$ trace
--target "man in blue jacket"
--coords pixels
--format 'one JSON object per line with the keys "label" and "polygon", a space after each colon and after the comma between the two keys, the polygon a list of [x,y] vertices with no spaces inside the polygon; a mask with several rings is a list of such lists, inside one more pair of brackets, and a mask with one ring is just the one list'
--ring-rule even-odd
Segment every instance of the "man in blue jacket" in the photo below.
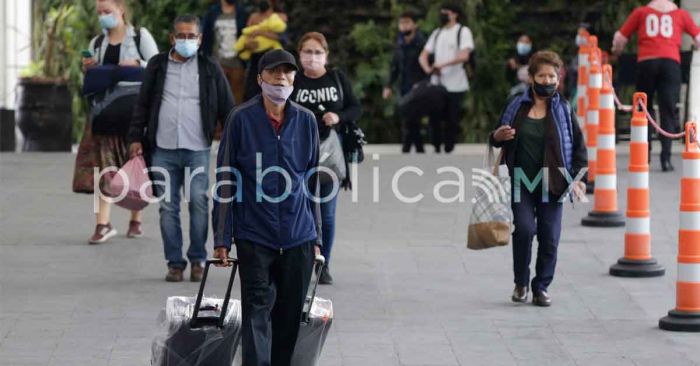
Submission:
{"label": "man in blue jacket", "polygon": [[272,50],[261,56],[258,67],[258,81],[263,93],[236,108],[227,119],[217,157],[217,184],[215,188],[213,217],[215,256],[225,261],[234,239],[237,251],[241,282],[242,314],[242,352],[244,365],[289,365],[294,349],[300,324],[303,304],[313,264],[314,252],[319,253],[321,239],[318,200],[309,193],[316,192],[319,145],[319,136],[314,115],[302,106],[287,100],[293,90],[293,81],[298,68],[293,56],[285,50]]}

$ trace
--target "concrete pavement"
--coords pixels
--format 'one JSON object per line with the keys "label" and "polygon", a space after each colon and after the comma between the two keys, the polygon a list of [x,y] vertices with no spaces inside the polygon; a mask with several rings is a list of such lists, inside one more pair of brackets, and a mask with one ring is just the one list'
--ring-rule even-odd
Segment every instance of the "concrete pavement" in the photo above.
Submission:
{"label": "concrete pavement", "polygon": [[[333,299],[336,317],[321,360],[321,366],[470,365],[700,365],[700,334],[667,333],[656,328],[658,319],[674,306],[680,171],[662,174],[655,159],[651,171],[652,253],[668,269],[665,277],[646,279],[624,279],[607,276],[608,267],[622,255],[624,228],[596,229],[581,227],[580,220],[591,210],[593,204],[566,204],[557,275],[550,290],[554,303],[551,309],[511,303],[512,277],[510,247],[475,252],[465,249],[466,231],[473,189],[470,185],[471,167],[481,167],[481,146],[463,146],[455,156],[381,154],[378,161],[372,160],[371,151],[390,152],[388,147],[368,148],[367,161],[360,166],[357,203],[349,192],[342,193],[338,205],[337,237],[331,266],[337,284],[319,289],[319,296]],[[151,340],[157,334],[156,318],[168,295],[194,295],[198,286],[188,282],[173,284],[164,282],[165,269],[155,204],[144,210],[144,238],[126,239],[128,216],[124,209],[114,208],[112,222],[121,234],[104,245],[87,246],[87,239],[94,229],[91,196],[74,194],[70,191],[74,154],[0,154],[0,366],[39,365],[149,365]],[[436,169],[449,166],[461,169],[465,178],[465,203],[439,203],[432,194],[440,180],[456,178],[454,173],[437,174]],[[398,184],[406,197],[422,193],[425,199],[415,204],[402,203],[392,195],[392,175],[407,164],[424,170],[423,177],[407,172]],[[625,153],[618,157],[620,209],[625,210]],[[226,273],[216,272],[207,294],[222,294]],[[373,202],[373,168],[378,168],[378,202]],[[457,193],[455,187],[445,187],[440,191],[445,197]],[[187,228],[186,209],[183,205],[183,227]],[[674,166],[681,168],[680,158],[675,155]]]}

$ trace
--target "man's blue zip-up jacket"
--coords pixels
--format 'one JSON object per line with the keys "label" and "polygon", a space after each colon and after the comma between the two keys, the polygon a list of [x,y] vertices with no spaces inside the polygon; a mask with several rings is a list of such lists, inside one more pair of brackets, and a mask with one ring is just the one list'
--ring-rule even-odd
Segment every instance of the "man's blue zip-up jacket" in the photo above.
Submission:
{"label": "man's blue zip-up jacket", "polygon": [[316,172],[319,156],[319,135],[314,115],[308,109],[288,100],[284,112],[284,120],[278,136],[265,111],[262,96],[258,96],[236,108],[227,118],[218,151],[216,181],[213,211],[214,246],[230,248],[234,240],[245,240],[277,250],[283,250],[313,241],[321,246],[320,205],[311,198],[316,194],[318,185]]}

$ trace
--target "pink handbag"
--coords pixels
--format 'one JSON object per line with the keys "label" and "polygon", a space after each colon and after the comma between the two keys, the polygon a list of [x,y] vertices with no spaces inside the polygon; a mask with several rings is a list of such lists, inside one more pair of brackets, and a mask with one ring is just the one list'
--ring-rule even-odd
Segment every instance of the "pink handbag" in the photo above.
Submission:
{"label": "pink handbag", "polygon": [[128,160],[111,181],[109,191],[115,199],[126,190],[126,195],[120,200],[114,203],[117,205],[126,209],[134,211],[142,210],[148,205],[149,201],[153,197],[152,188],[145,161],[142,155]]}

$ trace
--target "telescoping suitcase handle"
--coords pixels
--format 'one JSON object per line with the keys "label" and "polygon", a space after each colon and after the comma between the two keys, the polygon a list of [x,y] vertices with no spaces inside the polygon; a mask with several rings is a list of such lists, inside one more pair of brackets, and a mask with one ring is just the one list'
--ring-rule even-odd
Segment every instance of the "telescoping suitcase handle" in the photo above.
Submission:
{"label": "telescoping suitcase handle", "polygon": [[[226,293],[224,298],[220,316],[218,317],[199,317],[199,313],[209,270],[211,264],[220,264],[224,261],[220,259],[211,259],[206,261],[205,266],[197,297],[195,303],[192,316],[190,322],[190,327],[194,328],[198,328],[204,325],[214,325],[220,328],[223,327],[230,299],[233,284],[238,265],[238,260],[234,258],[229,258],[227,259],[231,264],[231,272]],[[214,310],[212,309],[200,309],[203,310]]]}
{"label": "telescoping suitcase handle", "polygon": [[310,318],[310,313],[313,302],[316,292],[321,272],[325,264],[325,257],[322,255],[316,255],[313,266],[311,280],[308,288],[303,307],[302,316],[302,320],[304,323],[308,323]]}

